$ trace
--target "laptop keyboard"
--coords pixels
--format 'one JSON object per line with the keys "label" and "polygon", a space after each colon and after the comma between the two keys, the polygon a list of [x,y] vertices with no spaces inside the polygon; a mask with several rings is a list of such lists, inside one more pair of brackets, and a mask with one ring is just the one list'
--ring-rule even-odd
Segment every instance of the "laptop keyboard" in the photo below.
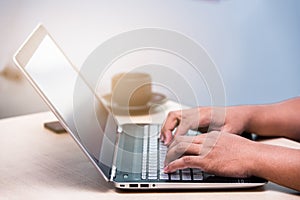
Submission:
{"label": "laptop keyboard", "polygon": [[164,162],[167,151],[167,147],[160,141],[158,137],[158,133],[161,127],[158,125],[149,125],[144,128],[143,152],[142,161],[142,173],[141,178],[144,180],[173,180],[184,181],[199,180],[203,180],[203,173],[201,170],[188,168],[187,169],[179,170],[174,173],[169,174],[165,174],[163,170],[164,166]]}

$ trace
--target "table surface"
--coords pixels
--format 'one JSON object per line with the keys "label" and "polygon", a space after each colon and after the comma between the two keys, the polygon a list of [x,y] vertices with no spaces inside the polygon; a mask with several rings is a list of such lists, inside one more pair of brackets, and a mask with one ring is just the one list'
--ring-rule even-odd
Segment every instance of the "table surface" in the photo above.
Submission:
{"label": "table surface", "polygon": [[[204,199],[208,200],[213,199],[252,199],[300,199],[299,192],[297,192],[270,182],[262,187],[252,189],[234,190],[214,190],[148,191],[129,192],[116,189],[110,184],[105,181],[76,144],[69,134],[55,134],[42,126],[44,122],[56,119],[52,113],[46,112],[4,119],[0,120],[0,133],[2,137],[0,141],[0,199],[56,199],[60,198],[67,199],[128,199],[132,200],[137,199],[171,199],[175,200],[184,198],[189,199]],[[262,142],[273,144],[287,146],[295,148],[300,148],[300,144],[283,138],[269,139]]]}

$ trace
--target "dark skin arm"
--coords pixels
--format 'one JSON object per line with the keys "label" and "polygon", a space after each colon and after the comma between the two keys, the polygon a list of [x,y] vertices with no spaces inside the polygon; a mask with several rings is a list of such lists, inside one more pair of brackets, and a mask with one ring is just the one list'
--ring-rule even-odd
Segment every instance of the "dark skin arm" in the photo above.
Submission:
{"label": "dark skin arm", "polygon": [[[161,138],[169,147],[165,162],[166,164],[165,172],[172,172],[182,168],[193,167],[200,168],[205,171],[224,176],[241,177],[258,176],[274,182],[300,191],[300,150],[270,145],[250,141],[238,136],[242,131],[252,132],[264,136],[275,136],[286,137],[295,140],[300,141],[300,98],[295,98],[282,102],[268,105],[236,106],[226,108],[226,114],[224,119],[212,118],[212,114],[213,108],[205,107],[201,107],[187,110],[171,112],[165,122],[161,132]],[[192,138],[188,136],[182,136],[190,129],[197,129],[206,130],[212,123],[216,123],[213,127],[219,128],[219,130],[207,134],[203,134]],[[175,139],[171,132],[176,128]],[[209,143],[205,144],[205,141],[216,141],[213,143]]]}
{"label": "dark skin arm", "polygon": [[296,98],[285,101],[278,103],[267,105],[257,106],[253,106],[252,111],[252,116],[249,120],[246,131],[255,133],[259,135],[266,136],[271,136],[286,137],[293,140],[300,141],[300,97]]}
{"label": "dark skin arm", "polygon": [[[282,102],[266,105],[256,105],[234,106],[223,108],[225,115],[224,123],[217,125],[220,130],[236,134],[241,134],[243,131],[255,133],[262,136],[275,136],[286,137],[293,140],[300,141],[300,97],[290,99]],[[166,120],[162,129],[161,139],[167,144],[169,144],[173,138],[172,131],[177,127],[175,135],[183,135],[190,129],[198,129],[205,130],[213,123],[219,124],[218,123],[223,120],[217,119],[219,115],[212,119],[212,113],[215,108],[209,107],[200,107],[186,110],[170,112]]]}

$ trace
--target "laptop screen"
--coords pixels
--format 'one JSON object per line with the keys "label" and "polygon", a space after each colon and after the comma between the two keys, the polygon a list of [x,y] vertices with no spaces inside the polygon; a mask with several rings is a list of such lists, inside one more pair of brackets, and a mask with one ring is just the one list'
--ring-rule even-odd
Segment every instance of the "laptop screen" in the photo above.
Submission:
{"label": "laptop screen", "polygon": [[[117,125],[113,117],[94,94],[93,89],[88,86],[82,77],[80,77],[76,71],[49,35],[45,34],[45,36],[37,47],[30,47],[31,38],[37,37],[35,32],[28,41],[26,45],[35,50],[25,66],[19,63],[48,104],[62,120],[76,140],[78,140],[108,179],[113,160],[114,144],[115,145]],[[19,52],[19,54],[26,53],[26,47]],[[18,53],[15,57],[18,63]],[[36,32],[40,31],[37,28]]]}

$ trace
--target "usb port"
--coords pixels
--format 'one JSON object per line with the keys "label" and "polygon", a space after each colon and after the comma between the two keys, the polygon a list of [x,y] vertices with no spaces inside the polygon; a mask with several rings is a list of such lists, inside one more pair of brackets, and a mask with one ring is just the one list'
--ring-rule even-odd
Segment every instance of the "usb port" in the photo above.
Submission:
{"label": "usb port", "polygon": [[149,186],[149,184],[140,184],[140,187],[143,188],[148,188]]}
{"label": "usb port", "polygon": [[129,184],[129,187],[136,187],[137,189],[138,185],[139,184]]}

